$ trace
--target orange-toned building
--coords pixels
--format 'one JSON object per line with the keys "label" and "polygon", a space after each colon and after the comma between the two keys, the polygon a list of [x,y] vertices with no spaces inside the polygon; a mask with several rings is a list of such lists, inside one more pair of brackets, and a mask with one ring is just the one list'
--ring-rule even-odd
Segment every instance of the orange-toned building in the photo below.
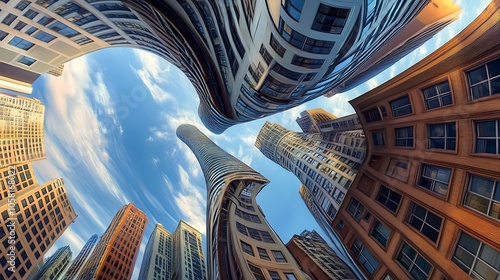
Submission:
{"label": "orange-toned building", "polygon": [[79,275],[77,279],[130,279],[132,275],[135,262],[138,255],[140,246],[148,220],[146,214],[130,203],[120,209],[111,222],[108,228],[102,236]]}
{"label": "orange-toned building", "polygon": [[493,1],[479,17],[448,43],[409,69],[382,85],[351,101],[362,122],[367,141],[367,153],[366,158],[332,225],[355,260],[369,278],[382,279],[500,279],[500,48],[499,1]]}

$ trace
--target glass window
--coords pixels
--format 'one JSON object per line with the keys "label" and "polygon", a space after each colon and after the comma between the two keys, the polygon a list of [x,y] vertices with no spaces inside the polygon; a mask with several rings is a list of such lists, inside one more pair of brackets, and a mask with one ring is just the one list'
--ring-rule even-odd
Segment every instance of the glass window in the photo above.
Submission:
{"label": "glass window", "polygon": [[336,42],[332,41],[316,40],[303,35],[292,28],[281,19],[280,20],[279,31],[282,37],[291,44],[297,48],[311,53],[322,54],[329,54]]}
{"label": "glass window", "polygon": [[320,68],[323,64],[325,60],[323,59],[316,59],[303,57],[295,54],[292,60],[292,64],[295,65],[311,69],[316,69]]}
{"label": "glass window", "polygon": [[277,272],[275,271],[269,271],[269,275],[271,276],[271,279],[276,280],[280,280],[281,278]]}
{"label": "glass window", "polygon": [[413,147],[414,139],[414,134],[413,130],[414,130],[413,126],[408,126],[410,127],[396,128],[395,131],[395,146],[406,147]]}
{"label": "glass window", "polygon": [[451,169],[446,168],[427,164],[423,164],[422,172],[419,181],[418,185],[438,194],[443,195],[447,195],[448,186],[451,175]]}
{"label": "glass window", "polygon": [[242,241],[240,241],[243,252],[244,252],[252,256],[254,256],[252,246]]}
{"label": "glass window", "polygon": [[372,136],[374,144],[374,145],[378,145],[381,146],[385,145],[384,137],[383,132],[372,132]]}
{"label": "glass window", "polygon": [[427,109],[431,109],[448,105],[452,104],[452,96],[450,86],[448,81],[446,81],[441,83],[431,86],[422,90],[426,105]]}
{"label": "glass window", "polygon": [[488,121],[481,121],[475,122],[476,131],[476,135],[475,152],[478,153],[500,154],[500,120],[490,120]]}
{"label": "glass window", "polygon": [[260,50],[261,51],[259,51],[262,56],[264,60],[268,65],[272,62],[273,58],[272,57],[263,44],[262,46],[261,44]]}
{"label": "glass window", "polygon": [[366,122],[368,123],[382,120],[382,117],[378,108],[374,108],[367,111],[364,111],[363,114],[364,117]]}
{"label": "glass window", "polygon": [[47,43],[50,42],[56,38],[56,37],[41,30],[34,35],[35,38]]}
{"label": "glass window", "polygon": [[396,117],[407,115],[412,113],[412,109],[410,99],[408,95],[406,95],[402,97],[397,99],[390,102],[390,105],[392,109],[393,116]]}
{"label": "glass window", "polygon": [[26,56],[22,56],[22,57],[18,59],[18,63],[19,62],[28,66],[31,66],[35,61],[36,63],[36,60],[32,58]]}
{"label": "glass window", "polygon": [[469,181],[468,189],[465,197],[464,204],[484,214],[494,218],[500,221],[500,181],[494,179],[483,177],[476,175],[471,175]]}
{"label": "glass window", "polygon": [[401,199],[402,196],[398,193],[389,189],[385,186],[381,185],[376,199],[389,210],[395,214],[397,210],[400,203]]}
{"label": "glass window", "polygon": [[429,136],[428,141],[428,145],[429,149],[433,149],[456,150],[456,125],[453,121],[453,123],[447,123],[428,125],[428,134]]}
{"label": "glass window", "polygon": [[399,262],[408,272],[414,279],[419,280],[423,280],[428,278],[430,270],[431,270],[432,266],[419,254],[410,246],[405,242],[404,242],[401,250],[397,258]]}
{"label": "glass window", "polygon": [[297,280],[296,275],[295,277],[294,273],[284,273],[285,276],[287,280]]}
{"label": "glass window", "polygon": [[304,4],[304,0],[283,0],[282,2],[282,6],[289,16],[298,21],[300,20],[301,12]]}
{"label": "glass window", "polygon": [[272,253],[277,263],[278,262],[286,263],[287,261],[286,259],[281,251],[278,251],[272,250]]}
{"label": "glass window", "polygon": [[348,210],[351,214],[356,220],[357,221],[359,221],[364,210],[364,206],[357,200],[353,198],[350,205],[349,206]]}
{"label": "glass window", "polygon": [[378,268],[379,263],[378,262],[373,256],[357,238],[356,238],[352,246],[351,247],[351,251],[353,252],[354,256],[363,267],[368,271],[370,275],[373,275],[374,271]]}
{"label": "glass window", "polygon": [[34,33],[34,32],[38,30],[38,28],[32,26],[26,30],[25,33],[26,34],[30,35]]}
{"label": "glass window", "polygon": [[345,9],[333,7],[324,4],[320,4],[315,19],[311,28],[314,30],[327,33],[336,34],[340,34],[345,26],[350,10],[349,9]]}
{"label": "glass window", "polygon": [[256,279],[257,280],[265,280],[265,278],[261,269],[251,264],[249,264],[250,270],[251,270],[253,274]]}
{"label": "glass window", "polygon": [[386,245],[391,232],[389,229],[378,221],[375,221],[375,224],[371,233],[371,234],[384,248]]}
{"label": "glass window", "polygon": [[411,212],[408,221],[409,224],[430,239],[431,241],[436,242],[438,238],[441,225],[443,219],[429,211],[423,207],[417,204],[413,204]]}
{"label": "glass window", "polygon": [[274,36],[274,35],[271,34],[270,42],[270,46],[276,51],[276,53],[282,57],[283,57],[284,54],[286,50],[276,39]]}
{"label": "glass window", "polygon": [[404,182],[406,182],[408,178],[409,172],[409,162],[410,161],[393,158],[392,157],[385,175],[387,175],[394,178]]}
{"label": "glass window", "polygon": [[14,36],[9,42],[8,44],[12,45],[24,50],[27,50],[32,49],[30,48],[34,46],[34,44],[30,42],[16,36]]}
{"label": "glass window", "polygon": [[30,2],[26,0],[22,0],[14,7],[17,9],[21,11],[22,11],[27,7],[29,6]]}
{"label": "glass window", "polygon": [[52,30],[53,30],[66,37],[69,38],[73,37],[79,34],[81,34],[80,33],[73,29],[58,21],[57,21],[48,27]]}
{"label": "glass window", "polygon": [[24,13],[23,16],[27,18],[32,19],[39,14],[39,13],[33,10],[30,9]]}
{"label": "glass window", "polygon": [[7,32],[0,30],[0,40],[2,40],[9,34]]}
{"label": "glass window", "polygon": [[474,279],[498,279],[500,267],[500,252],[469,235],[463,232],[461,232],[457,246],[454,254],[451,260]]}
{"label": "glass window", "polygon": [[2,21],[3,24],[10,25],[17,17],[16,15],[9,13]]}
{"label": "glass window", "polygon": [[268,254],[266,249],[257,247],[260,258],[266,260],[270,261],[271,260]]}
{"label": "glass window", "polygon": [[500,58],[499,58],[470,71],[467,71],[467,73],[471,95],[471,99],[475,99],[492,95],[500,93]]}

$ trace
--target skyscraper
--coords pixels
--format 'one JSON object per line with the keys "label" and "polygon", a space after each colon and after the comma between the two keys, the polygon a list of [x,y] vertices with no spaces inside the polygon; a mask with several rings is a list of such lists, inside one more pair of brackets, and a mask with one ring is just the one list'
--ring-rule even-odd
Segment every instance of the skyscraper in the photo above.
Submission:
{"label": "skyscraper", "polygon": [[28,161],[39,160],[45,158],[44,138],[44,112],[45,108],[38,99],[28,98],[21,96],[13,96],[4,94],[0,92],[0,168],[6,166],[19,164]]}
{"label": "skyscraper", "polygon": [[35,280],[51,280],[56,279],[60,276],[71,260],[72,253],[69,246],[65,246],[60,248],[51,256],[46,260],[44,265],[38,274],[35,278]]}
{"label": "skyscraper", "polygon": [[375,279],[499,279],[500,275],[500,129],[499,100],[500,87],[499,8],[498,1],[493,1],[475,20],[460,33],[427,57],[387,82],[351,101],[362,122],[367,138],[367,156],[332,225],[353,257],[368,277]]}
{"label": "skyscraper", "polygon": [[268,182],[266,178],[226,152],[216,145],[195,127],[191,125],[182,125],[177,128],[177,135],[193,152],[200,164],[204,174],[207,186],[207,241],[208,279],[266,279],[305,279],[297,264],[277,235],[268,224],[256,201],[256,196],[259,192]]}
{"label": "skyscraper", "polygon": [[325,122],[330,121],[337,119],[336,116],[320,108],[308,110],[301,112],[300,116],[295,120],[303,132],[308,133],[319,133],[320,131],[318,125]]}
{"label": "skyscraper", "polygon": [[315,231],[309,231],[305,230],[299,235],[294,235],[286,245],[290,252],[298,262],[304,272],[313,279],[330,279],[357,280],[358,278],[354,274],[342,260],[336,256],[336,253],[330,248],[325,240]]}
{"label": "skyscraper", "polygon": [[147,243],[139,276],[139,279],[195,279],[206,280],[207,276],[203,251],[201,233],[185,222],[181,220],[174,234],[170,234],[161,224],[157,224]]}
{"label": "skyscraper", "polygon": [[94,247],[98,240],[98,234],[93,234],[84,246],[78,255],[73,261],[68,269],[62,278],[64,280],[71,280],[75,279],[79,272],[80,271],[87,260]]}
{"label": "skyscraper", "polygon": [[203,250],[201,233],[185,222],[181,220],[179,223],[172,240],[174,252],[173,265],[173,270],[172,279],[188,280],[191,279],[207,280],[207,275]]}
{"label": "skyscraper", "polygon": [[[44,255],[77,217],[67,195],[62,179],[56,179],[39,186],[30,163],[16,166],[14,170],[10,167],[0,168],[0,184],[2,188],[0,195],[0,211],[1,215],[0,232],[1,251],[7,253],[0,256],[0,279],[22,279],[26,277],[37,263],[41,261]],[[15,272],[8,269],[12,267],[11,259],[8,253],[15,255]],[[15,193],[15,202],[11,204],[8,200],[13,198],[11,193]],[[11,222],[13,218],[15,231],[14,232]],[[15,243],[9,243],[9,240],[15,240]]]}
{"label": "skyscraper", "polygon": [[154,229],[149,238],[146,246],[138,279],[164,280],[168,280],[172,279],[174,255],[172,241],[172,235],[160,224],[156,224]]}
{"label": "skyscraper", "polygon": [[133,271],[134,264],[137,258],[141,242],[148,220],[145,214],[131,203],[129,203],[121,208],[117,213],[104,233],[87,261],[81,271],[77,279],[130,279]]}
{"label": "skyscraper", "polygon": [[270,115],[288,109],[325,94],[332,95],[363,82],[424,42],[458,16],[459,7],[450,0],[416,1],[380,0],[319,1],[314,0],[250,1],[240,3],[229,1],[129,1],[91,1],[77,0],[67,1],[41,0],[34,2],[23,0],[0,2],[0,20],[3,26],[0,36],[0,50],[5,55],[0,58],[0,87],[27,93],[31,92],[31,84],[40,74],[57,68],[66,61],[92,51],[112,46],[127,46],[148,50],[166,59],[181,69],[191,81],[200,97],[199,114],[206,126],[213,131],[220,132],[232,125]]}

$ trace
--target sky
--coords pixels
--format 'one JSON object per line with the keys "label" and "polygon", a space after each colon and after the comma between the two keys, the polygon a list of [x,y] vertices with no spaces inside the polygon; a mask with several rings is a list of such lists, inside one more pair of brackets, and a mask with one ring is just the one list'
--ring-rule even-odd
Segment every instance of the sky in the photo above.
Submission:
{"label": "sky", "polygon": [[77,58],[66,64],[62,77],[43,75],[34,82],[31,96],[41,100],[45,107],[45,144],[47,159],[32,163],[40,185],[54,178],[63,178],[69,198],[78,216],[45,256],[49,256],[58,248],[69,244],[75,258],[92,234],[102,235],[118,210],[130,201],[147,214],[149,220],[131,279],[137,279],[147,241],[156,223],[160,223],[172,233],[181,219],[193,226],[203,234],[203,242],[206,249],[206,184],[198,162],[187,146],[176,137],[175,130],[180,124],[194,124],[219,146],[268,178],[270,182],[260,193],[257,200],[271,226],[286,244],[294,234],[299,234],[305,229],[322,232],[298,194],[300,183],[296,177],[262,155],[254,146],[257,135],[265,121],[278,123],[291,130],[301,131],[295,120],[303,110],[322,108],[339,117],[354,113],[348,101],[385,82],[432,52],[459,32],[481,12],[490,1],[482,0],[458,0],[463,12],[460,18],[441,31],[432,39],[380,74],[354,89],[329,98],[321,97],[284,112],[262,119],[234,126],[219,135],[210,132],[202,124],[197,113],[199,98],[186,76],[174,66],[154,54],[129,48],[108,48]]}

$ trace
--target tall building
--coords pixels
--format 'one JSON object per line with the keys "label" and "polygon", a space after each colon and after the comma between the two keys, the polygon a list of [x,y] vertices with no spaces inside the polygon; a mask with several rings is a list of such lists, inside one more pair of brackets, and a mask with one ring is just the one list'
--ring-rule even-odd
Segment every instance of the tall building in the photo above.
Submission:
{"label": "tall building", "polygon": [[148,220],[145,214],[131,203],[129,203],[121,208],[117,213],[104,233],[87,261],[83,267],[77,279],[130,279],[132,275],[135,262],[137,258],[141,242]]}
{"label": "tall building", "polygon": [[200,164],[204,174],[207,186],[207,243],[208,279],[306,279],[297,264],[280,239],[268,224],[256,201],[256,196],[259,192],[268,182],[266,178],[226,152],[216,145],[195,127],[191,125],[182,125],[177,128],[177,135],[193,152]]}
{"label": "tall building", "polygon": [[42,73],[56,69],[63,63],[89,52],[112,46],[126,46],[148,50],[166,59],[184,72],[193,84],[200,97],[199,114],[206,126],[213,131],[220,133],[229,126],[280,112],[325,94],[331,95],[355,86],[373,76],[424,42],[458,16],[459,8],[452,0],[431,0],[409,1],[387,0],[347,0],[340,2],[331,0],[320,2],[315,0],[247,1],[240,3],[229,1],[129,1],[40,0],[33,2],[25,0],[0,1],[2,30],[0,34],[0,87],[27,93],[31,92],[31,83]]}
{"label": "tall building", "polygon": [[194,279],[207,280],[207,274],[205,266],[205,262],[202,243],[202,237],[200,232],[185,222],[181,220],[178,225],[172,239],[174,252],[173,270],[172,279],[176,279],[185,280]]}
{"label": "tall building", "polygon": [[18,164],[28,161],[39,160],[45,158],[44,138],[44,112],[45,108],[38,99],[28,98],[21,96],[13,96],[0,93],[0,168]]}
{"label": "tall building", "polygon": [[93,234],[84,246],[78,255],[72,262],[70,266],[62,278],[62,280],[71,280],[75,279],[79,272],[80,271],[87,260],[94,247],[98,240],[98,234]]}
{"label": "tall building", "polygon": [[[45,254],[68,227],[77,217],[75,212],[66,193],[65,187],[62,179],[55,179],[39,186],[30,163],[16,166],[14,170],[10,167],[0,168],[0,184],[2,188],[0,195],[0,211],[1,215],[0,232],[1,251],[7,253],[0,255],[0,279],[25,279],[34,268],[42,259]],[[10,263],[11,257],[7,254],[15,254],[14,263]],[[13,198],[12,193],[16,195],[14,204],[8,201]],[[14,223],[15,231],[12,231],[12,219]],[[9,270],[15,264],[15,272]],[[15,239],[14,243],[10,242]]]}
{"label": "tall building", "polygon": [[499,19],[500,15],[498,1],[493,1],[475,20],[453,39],[412,67],[380,86],[351,101],[360,118],[367,137],[367,156],[332,225],[353,257],[369,278],[380,279],[500,279],[500,272],[500,143],[499,86],[500,76]]}
{"label": "tall building", "polygon": [[57,279],[68,265],[70,263],[72,254],[71,250],[69,246],[65,246],[60,248],[51,256],[46,260],[44,265],[38,274],[35,278],[35,280],[50,280]]}
{"label": "tall building", "polygon": [[337,257],[335,252],[330,248],[325,240],[315,231],[309,231],[305,230],[299,235],[294,235],[286,245],[291,254],[292,254],[303,271],[310,277],[315,280],[326,279],[332,279],[355,280],[359,279],[355,275],[341,259]]}
{"label": "tall building", "polygon": [[296,120],[297,123],[303,132],[308,133],[320,133],[319,124],[337,119],[337,117],[321,108],[314,109],[303,111],[300,115]]}
{"label": "tall building", "polygon": [[168,280],[172,279],[173,267],[173,263],[175,256],[172,243],[172,235],[160,224],[156,224],[155,227],[148,240],[145,250],[138,279],[164,280]]}

